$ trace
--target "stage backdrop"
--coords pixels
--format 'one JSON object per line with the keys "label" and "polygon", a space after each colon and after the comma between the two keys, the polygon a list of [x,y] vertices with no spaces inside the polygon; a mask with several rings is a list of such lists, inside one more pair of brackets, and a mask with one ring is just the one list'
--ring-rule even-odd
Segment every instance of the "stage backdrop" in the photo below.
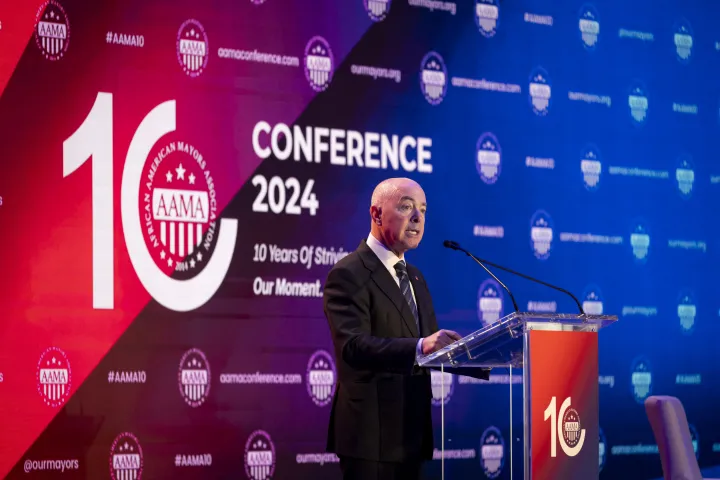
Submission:
{"label": "stage backdrop", "polygon": [[[420,248],[407,255],[428,279],[440,325],[467,334],[512,311],[507,294],[465,255],[442,248],[443,239],[455,240],[479,256],[566,287],[579,296],[587,312],[619,315],[619,323],[600,333],[600,477],[648,479],[661,476],[659,457],[642,402],[651,394],[677,395],[685,405],[701,466],[720,465],[718,269],[716,218],[720,193],[720,107],[718,8],[705,2],[480,0],[476,1],[387,0],[27,1],[0,4],[0,477],[21,478],[54,474],[64,478],[170,478],[339,479],[337,457],[324,453],[329,406],[336,384],[335,364],[321,297],[328,269],[367,236],[369,198],[374,185],[388,176],[407,176],[423,184],[429,201],[426,232]],[[509,478],[508,371],[496,370],[488,383],[453,377],[443,399],[435,389],[436,438],[440,437],[440,404],[446,403],[447,468],[465,478]],[[502,274],[524,311],[574,312],[573,300],[556,291]],[[482,458],[485,444],[503,445],[503,459]],[[427,472],[438,474],[438,451]]]}

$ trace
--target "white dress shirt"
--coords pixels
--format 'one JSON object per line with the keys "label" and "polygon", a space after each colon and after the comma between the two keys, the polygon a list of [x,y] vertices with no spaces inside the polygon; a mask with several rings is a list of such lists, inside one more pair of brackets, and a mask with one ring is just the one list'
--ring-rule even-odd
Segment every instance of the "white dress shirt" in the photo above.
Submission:
{"label": "white dress shirt", "polygon": [[[367,237],[367,244],[380,260],[391,275],[400,289],[400,281],[394,266],[397,263],[401,260],[404,260],[404,255],[399,257],[384,245],[371,234]],[[413,287],[410,281],[410,288],[413,299],[417,306],[417,301],[415,296]]]}
{"label": "white dress shirt", "polygon": [[[401,260],[404,260],[404,255],[399,257],[384,245],[370,233],[366,241],[367,245],[375,254],[391,275],[400,289],[400,280],[394,267],[395,264]],[[416,354],[417,352],[416,358],[422,354],[422,338],[420,338],[417,345]],[[417,301],[411,281],[410,283],[410,288],[413,299],[417,306]]]}

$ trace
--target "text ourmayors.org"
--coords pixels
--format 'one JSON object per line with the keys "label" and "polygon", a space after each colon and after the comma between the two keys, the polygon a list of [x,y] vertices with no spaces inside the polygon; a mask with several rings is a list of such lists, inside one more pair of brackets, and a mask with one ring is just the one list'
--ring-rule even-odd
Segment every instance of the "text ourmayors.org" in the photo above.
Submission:
{"label": "text ourmayors.org", "polygon": [[253,128],[252,137],[253,150],[260,159],[268,159],[271,155],[280,160],[284,161],[292,158],[295,162],[319,163],[328,158],[331,165],[344,166],[356,166],[362,168],[403,170],[409,172],[432,173],[431,156],[432,138],[392,135],[375,132],[363,132],[317,126],[289,126],[283,123],[272,124],[260,120]]}

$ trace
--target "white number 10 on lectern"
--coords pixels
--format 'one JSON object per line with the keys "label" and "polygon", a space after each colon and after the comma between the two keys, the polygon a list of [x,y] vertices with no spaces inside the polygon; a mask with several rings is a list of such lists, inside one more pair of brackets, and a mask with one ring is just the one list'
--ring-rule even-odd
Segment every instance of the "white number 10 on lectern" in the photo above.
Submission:
{"label": "white number 10 on lectern", "polygon": [[[567,442],[564,435],[563,425],[566,412],[571,404],[571,398],[567,397],[563,402],[557,414],[557,401],[554,395],[544,412],[544,420],[547,421],[550,417],[551,453],[551,457],[557,457],[557,440],[559,439],[561,448],[567,456],[574,457],[580,452],[584,443],[585,435],[585,429],[582,429],[577,432],[577,438],[574,446],[570,447]],[[580,425],[578,417],[576,425]]]}

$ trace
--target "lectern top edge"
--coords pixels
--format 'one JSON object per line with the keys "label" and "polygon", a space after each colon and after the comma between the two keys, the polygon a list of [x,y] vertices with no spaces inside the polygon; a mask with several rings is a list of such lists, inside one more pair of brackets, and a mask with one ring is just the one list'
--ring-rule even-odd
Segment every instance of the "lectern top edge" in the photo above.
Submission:
{"label": "lectern top edge", "polygon": [[572,313],[551,313],[513,312],[494,322],[429,355],[418,358],[419,365],[429,367],[446,365],[455,366],[495,367],[500,366],[518,366],[523,363],[518,359],[522,356],[523,346],[522,338],[528,330],[574,331],[596,332],[616,322],[619,317],[611,315],[599,315]]}

